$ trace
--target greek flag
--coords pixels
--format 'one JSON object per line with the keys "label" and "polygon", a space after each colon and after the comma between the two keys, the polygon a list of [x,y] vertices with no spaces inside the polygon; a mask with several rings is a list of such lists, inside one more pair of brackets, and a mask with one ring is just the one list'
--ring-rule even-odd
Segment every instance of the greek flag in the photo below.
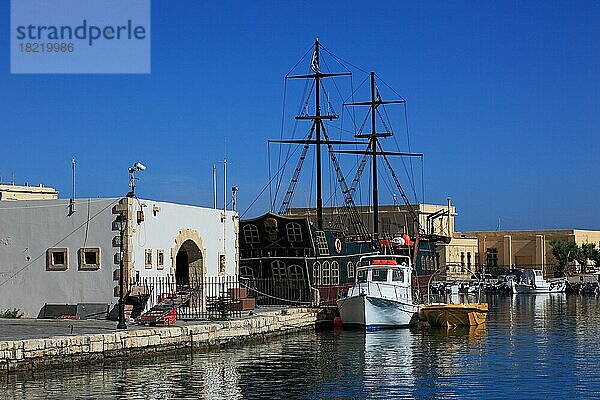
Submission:
{"label": "greek flag", "polygon": [[318,54],[316,50],[315,50],[312,57],[311,64],[311,69],[316,73],[320,73],[319,66]]}

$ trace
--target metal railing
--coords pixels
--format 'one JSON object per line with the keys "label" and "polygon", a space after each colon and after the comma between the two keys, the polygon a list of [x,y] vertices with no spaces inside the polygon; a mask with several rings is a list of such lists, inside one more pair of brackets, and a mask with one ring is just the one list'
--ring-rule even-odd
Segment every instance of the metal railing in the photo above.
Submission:
{"label": "metal railing", "polygon": [[177,312],[177,319],[186,320],[221,320],[240,317],[259,306],[308,306],[315,303],[315,293],[306,282],[289,280],[265,279],[251,279],[235,276],[204,277],[200,275],[191,274],[186,280],[171,275],[160,277],[144,277],[129,281],[126,299],[126,304],[134,305],[131,317],[135,318],[159,304],[167,298],[181,299]]}

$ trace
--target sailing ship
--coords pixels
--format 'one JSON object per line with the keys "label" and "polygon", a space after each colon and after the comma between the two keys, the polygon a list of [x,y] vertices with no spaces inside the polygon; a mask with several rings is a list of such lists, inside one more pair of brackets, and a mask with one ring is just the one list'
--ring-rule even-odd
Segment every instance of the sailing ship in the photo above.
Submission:
{"label": "sailing ship", "polygon": [[[418,249],[425,247],[431,252],[435,249],[427,239],[420,243],[418,217],[392,168],[388,156],[423,156],[419,154],[384,151],[379,139],[393,136],[391,131],[381,133],[376,131],[376,117],[379,107],[386,104],[403,104],[405,99],[383,101],[375,83],[375,72],[370,73],[370,101],[346,103],[343,106],[366,106],[370,107],[371,133],[356,133],[353,140],[332,140],[324,121],[330,122],[339,118],[330,102],[323,83],[326,79],[349,75],[350,72],[322,72],[320,64],[320,44],[317,38],[314,43],[309,74],[287,75],[286,79],[305,79],[312,83],[307,99],[314,90],[314,109],[310,113],[308,99],[295,121],[310,121],[311,127],[304,139],[272,140],[268,142],[301,146],[302,151],[278,213],[270,211],[260,217],[240,220],[240,276],[259,292],[267,292],[267,288],[259,288],[261,281],[270,280],[276,283],[270,290],[270,297],[289,300],[296,303],[333,304],[351,288],[355,281],[362,258],[393,251],[406,256],[415,264],[419,254]],[[407,205],[414,224],[415,238],[401,237],[386,237],[379,228],[378,157],[383,159],[401,196]],[[311,147],[315,149],[316,179],[316,211],[313,222],[308,217],[291,213],[291,205],[303,164]],[[324,221],[322,148],[327,148],[331,166],[343,200],[343,207],[336,208],[338,220],[335,224],[330,221],[327,227]],[[372,232],[366,228],[353,197],[369,157],[371,161],[372,183]],[[351,184],[347,183],[338,158],[339,154],[363,155]],[[364,147],[363,151],[339,149],[347,145]],[[325,107],[322,103],[322,97],[328,100]]]}

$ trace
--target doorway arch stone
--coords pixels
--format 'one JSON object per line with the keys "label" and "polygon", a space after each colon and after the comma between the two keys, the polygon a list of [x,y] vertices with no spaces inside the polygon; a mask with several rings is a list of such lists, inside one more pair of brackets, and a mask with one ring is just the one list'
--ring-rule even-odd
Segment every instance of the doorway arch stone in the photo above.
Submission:
{"label": "doorway arch stone", "polygon": [[174,245],[171,249],[171,265],[170,274],[175,277],[177,281],[185,280],[184,276],[190,277],[195,276],[199,282],[203,281],[207,271],[206,261],[206,251],[203,244],[203,241],[196,230],[189,228],[181,229],[175,238]]}

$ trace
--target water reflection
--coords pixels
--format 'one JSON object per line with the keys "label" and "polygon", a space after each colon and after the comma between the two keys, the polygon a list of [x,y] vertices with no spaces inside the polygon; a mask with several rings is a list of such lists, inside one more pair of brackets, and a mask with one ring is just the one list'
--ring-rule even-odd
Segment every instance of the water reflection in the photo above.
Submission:
{"label": "water reflection", "polygon": [[392,330],[369,332],[341,330],[303,333],[206,353],[181,353],[107,364],[41,372],[1,378],[0,398],[37,399],[79,398],[84,399],[315,399],[466,398],[542,398],[550,395],[586,397],[598,397],[600,354],[600,300],[595,297],[552,295],[495,296],[487,298],[490,308],[487,325],[471,328],[415,330]]}

